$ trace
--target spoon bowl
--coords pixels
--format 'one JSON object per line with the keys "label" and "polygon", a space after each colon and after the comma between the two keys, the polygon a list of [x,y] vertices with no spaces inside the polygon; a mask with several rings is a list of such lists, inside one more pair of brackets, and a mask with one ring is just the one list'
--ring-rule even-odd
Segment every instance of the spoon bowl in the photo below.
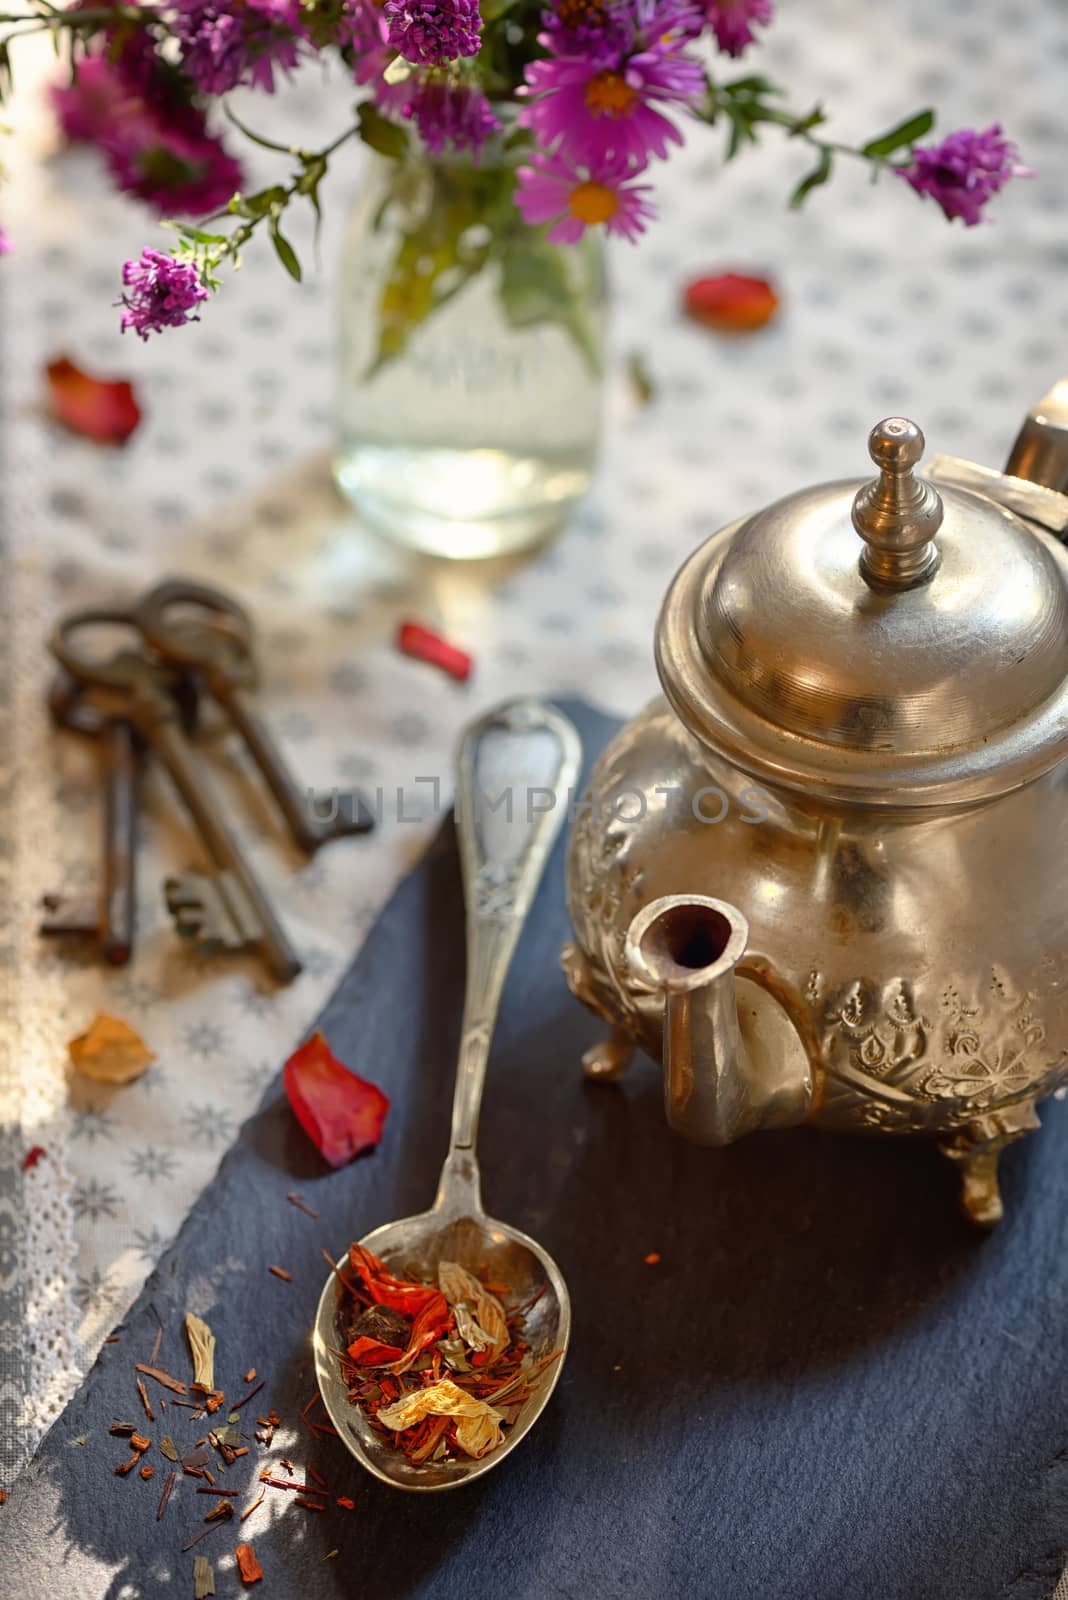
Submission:
{"label": "spoon bowl", "polygon": [[[531,1365],[547,1362],[533,1382],[529,1399],[501,1445],[479,1460],[465,1457],[415,1465],[374,1430],[360,1408],[351,1402],[336,1351],[345,1347],[341,1302],[343,1292],[335,1274],[328,1279],[319,1302],[313,1337],[316,1372],[325,1407],[344,1444],[368,1471],[386,1483],[411,1491],[452,1489],[488,1471],[510,1453],[537,1419],[552,1394],[559,1377],[570,1336],[571,1310],[567,1287],[556,1263],[535,1241],[521,1231],[483,1215],[446,1215],[436,1209],[383,1225],[360,1241],[397,1276],[435,1280],[439,1260],[455,1261],[473,1273],[482,1265],[492,1281],[510,1285],[508,1305],[535,1301],[524,1315],[523,1338],[530,1346]],[[347,1247],[338,1264],[345,1268]]]}
{"label": "spoon bowl", "polygon": [[360,1241],[398,1278],[436,1283],[439,1263],[448,1260],[509,1289],[505,1311],[524,1305],[523,1341],[530,1347],[523,1367],[532,1373],[529,1396],[499,1444],[482,1456],[413,1463],[368,1421],[360,1406],[351,1402],[340,1356],[348,1344],[338,1272],[331,1273],[320,1298],[313,1337],[316,1372],[323,1399],[336,1431],[356,1459],[379,1479],[395,1487],[422,1492],[453,1488],[485,1473],[507,1457],[539,1417],[558,1381],[570,1334],[570,1300],[561,1272],[548,1253],[525,1233],[485,1216],[475,1141],[494,1024],[511,959],[578,776],[582,746],[568,718],[534,699],[505,703],[475,722],[464,735],[458,756],[456,812],[466,910],[467,974],[450,1143],[434,1205],[429,1211],[383,1225]]}

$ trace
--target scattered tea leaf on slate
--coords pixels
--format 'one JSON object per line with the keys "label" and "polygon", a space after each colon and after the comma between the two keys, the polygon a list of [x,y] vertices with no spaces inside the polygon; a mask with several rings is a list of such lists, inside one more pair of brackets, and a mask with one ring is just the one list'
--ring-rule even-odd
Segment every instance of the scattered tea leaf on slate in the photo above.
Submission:
{"label": "scattered tea leaf on slate", "polygon": [[197,1555],[193,1560],[194,1600],[206,1600],[215,1595],[214,1573],[210,1561],[202,1555]]}
{"label": "scattered tea leaf on slate", "polygon": [[253,1548],[249,1543],[238,1543],[235,1553],[239,1572],[242,1582],[246,1585],[250,1585],[261,1580],[264,1576],[262,1567],[255,1555]]}
{"label": "scattered tea leaf on slate", "polygon": [[194,1313],[186,1312],[184,1323],[192,1357],[194,1372],[194,1383],[203,1387],[208,1391],[214,1391],[214,1355],[216,1344],[215,1338],[206,1322]]}
{"label": "scattered tea leaf on slate", "polygon": [[135,1363],[135,1370],[154,1379],[168,1389],[181,1396],[185,1396],[188,1391],[186,1384],[175,1378],[164,1370],[145,1363]]}
{"label": "scattered tea leaf on slate", "polygon": [[179,1459],[179,1455],[176,1447],[170,1436],[164,1435],[160,1442],[160,1449],[162,1454],[169,1460],[176,1463]]}

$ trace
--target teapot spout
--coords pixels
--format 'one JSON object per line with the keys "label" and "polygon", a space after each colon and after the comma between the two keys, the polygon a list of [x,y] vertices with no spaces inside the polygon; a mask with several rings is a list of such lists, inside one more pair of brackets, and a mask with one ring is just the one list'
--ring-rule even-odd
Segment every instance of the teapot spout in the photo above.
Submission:
{"label": "teapot spout", "polygon": [[1062,492],[1068,491],[1068,379],[1061,379],[1029,412],[1012,447],[1005,469],[1006,474]]}
{"label": "teapot spout", "polygon": [[[631,922],[626,941],[627,960],[639,983],[663,995],[665,1102],[668,1124],[685,1136],[701,1144],[721,1146],[757,1129],[795,1124],[804,1120],[812,1098],[811,1068],[799,1036],[778,1002],[754,984],[736,978],[736,968],[746,951],[750,931],[744,915],[729,903],[704,896],[666,896],[647,905]],[[739,1008],[739,982],[752,992],[756,1003]]]}

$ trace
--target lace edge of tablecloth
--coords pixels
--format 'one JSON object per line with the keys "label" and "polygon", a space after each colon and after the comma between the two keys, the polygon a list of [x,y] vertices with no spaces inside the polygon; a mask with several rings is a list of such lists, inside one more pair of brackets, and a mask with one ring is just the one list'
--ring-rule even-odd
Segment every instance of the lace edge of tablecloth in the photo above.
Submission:
{"label": "lace edge of tablecloth", "polygon": [[[47,583],[36,554],[47,472],[46,437],[39,426],[37,385],[42,362],[25,319],[2,315],[6,382],[0,434],[6,442],[0,562],[0,853],[4,870],[0,877],[0,1124],[0,1229],[4,1230],[0,1279],[0,1475],[13,1477],[75,1388],[81,1370],[73,1215],[67,1152],[70,1128],[65,1063],[65,1007],[58,973],[50,979],[53,1003],[42,1005],[39,975],[32,1008],[27,1002],[28,986],[20,981],[38,953],[36,908],[56,869],[57,818],[48,759],[41,760],[49,737],[42,644],[48,620]],[[5,291],[12,309],[22,293],[17,253],[5,262]],[[23,1171],[26,1153],[37,1145],[43,1150],[39,1165]]]}

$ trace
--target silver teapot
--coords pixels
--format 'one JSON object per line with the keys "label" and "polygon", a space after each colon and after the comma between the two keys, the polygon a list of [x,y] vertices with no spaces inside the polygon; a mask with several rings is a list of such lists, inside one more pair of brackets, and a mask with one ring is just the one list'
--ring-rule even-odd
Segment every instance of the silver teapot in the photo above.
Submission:
{"label": "silver teapot", "polygon": [[868,439],[877,477],[810,488],[721,530],[691,556],[671,583],[656,629],[656,660],[664,694],[623,728],[599,759],[573,827],[567,866],[573,938],[562,959],[572,992],[612,1025],[609,1037],[584,1058],[590,1077],[618,1078],[636,1044],[663,1063],[667,1119],[696,1142],[721,1146],[755,1130],[808,1123],[843,1132],[928,1135],[959,1167],[966,1216],[987,1227],[1003,1215],[996,1168],[1001,1148],[1038,1125],[1034,1105],[1068,1079],[1068,571],[1068,382],[1032,411],[1004,473],[941,457],[920,474],[923,433],[902,417],[881,421]]}

